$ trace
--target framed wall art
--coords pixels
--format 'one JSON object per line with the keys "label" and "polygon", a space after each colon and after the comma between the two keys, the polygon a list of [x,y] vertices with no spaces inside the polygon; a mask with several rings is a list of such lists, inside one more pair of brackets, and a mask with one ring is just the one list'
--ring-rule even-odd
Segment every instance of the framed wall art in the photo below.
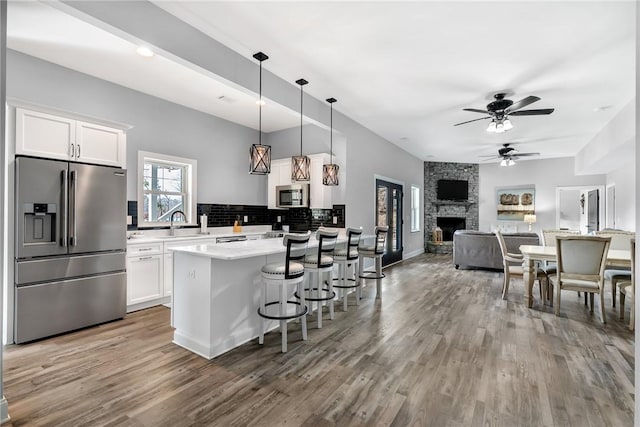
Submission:
{"label": "framed wall art", "polygon": [[497,189],[497,219],[511,221],[524,221],[524,215],[535,215],[535,185],[527,185],[527,186],[500,188]]}

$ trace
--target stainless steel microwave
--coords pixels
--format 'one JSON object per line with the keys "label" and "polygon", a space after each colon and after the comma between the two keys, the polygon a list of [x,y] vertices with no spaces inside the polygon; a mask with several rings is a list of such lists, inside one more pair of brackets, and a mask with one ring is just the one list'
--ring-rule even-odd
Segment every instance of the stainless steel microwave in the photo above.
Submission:
{"label": "stainless steel microwave", "polygon": [[276,206],[279,208],[305,208],[309,206],[309,184],[294,184],[292,185],[276,186]]}

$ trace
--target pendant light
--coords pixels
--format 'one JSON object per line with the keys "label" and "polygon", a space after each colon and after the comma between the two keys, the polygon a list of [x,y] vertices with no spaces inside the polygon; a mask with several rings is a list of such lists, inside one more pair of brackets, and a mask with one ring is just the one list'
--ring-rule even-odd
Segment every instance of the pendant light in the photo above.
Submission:
{"label": "pendant light", "polygon": [[259,61],[260,66],[259,91],[259,99],[258,103],[259,109],[259,139],[258,144],[253,144],[250,149],[250,164],[249,173],[255,175],[264,175],[270,173],[271,159],[271,146],[267,145],[262,145],[261,115],[263,103],[262,98],[262,62],[268,59],[268,56],[262,52],[258,52],[252,56]]}
{"label": "pendant light", "polygon": [[323,185],[331,186],[335,186],[339,185],[339,181],[338,176],[339,166],[333,163],[333,147],[332,149],[333,133],[332,119],[333,113],[333,103],[338,101],[334,98],[329,98],[325,100],[330,104],[331,108],[330,123],[330,148],[331,164],[323,164]]}
{"label": "pendant light", "polygon": [[291,178],[292,182],[310,181],[310,158],[303,155],[302,147],[303,135],[303,86],[309,83],[305,79],[300,79],[295,82],[300,85],[300,117],[301,121],[300,130],[300,156],[292,156],[292,160],[291,171],[292,171]]}

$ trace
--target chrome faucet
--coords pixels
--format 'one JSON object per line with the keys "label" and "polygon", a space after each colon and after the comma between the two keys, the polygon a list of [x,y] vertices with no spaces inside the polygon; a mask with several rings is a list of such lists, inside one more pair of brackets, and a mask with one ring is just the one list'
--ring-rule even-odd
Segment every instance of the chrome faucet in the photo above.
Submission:
{"label": "chrome faucet", "polygon": [[179,210],[175,210],[171,215],[170,220],[170,235],[173,236],[175,235],[174,228],[175,230],[174,223],[174,216],[177,214],[181,214],[186,222],[187,220],[185,213]]}

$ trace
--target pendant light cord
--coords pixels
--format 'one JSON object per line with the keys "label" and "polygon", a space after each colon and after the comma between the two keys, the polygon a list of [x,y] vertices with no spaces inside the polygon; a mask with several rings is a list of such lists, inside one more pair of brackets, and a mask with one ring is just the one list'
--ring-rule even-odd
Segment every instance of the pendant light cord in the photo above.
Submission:
{"label": "pendant light cord", "polygon": [[259,81],[259,145],[262,145],[261,140],[262,133],[261,130],[261,120],[262,100],[262,61],[260,61],[260,67],[259,76],[260,74]]}
{"label": "pendant light cord", "polygon": [[333,127],[332,123],[333,113],[333,103],[330,104],[331,109],[330,116],[330,129],[331,127],[330,134],[330,159],[332,165],[333,163],[332,157],[333,155],[333,150],[332,146],[333,138]]}
{"label": "pendant light cord", "polygon": [[303,153],[302,148],[303,132],[302,128],[303,124],[303,86],[301,83],[300,88],[301,86],[301,92],[300,103],[301,105],[300,110],[301,118],[300,135],[301,135],[300,140],[300,155],[301,157]]}

